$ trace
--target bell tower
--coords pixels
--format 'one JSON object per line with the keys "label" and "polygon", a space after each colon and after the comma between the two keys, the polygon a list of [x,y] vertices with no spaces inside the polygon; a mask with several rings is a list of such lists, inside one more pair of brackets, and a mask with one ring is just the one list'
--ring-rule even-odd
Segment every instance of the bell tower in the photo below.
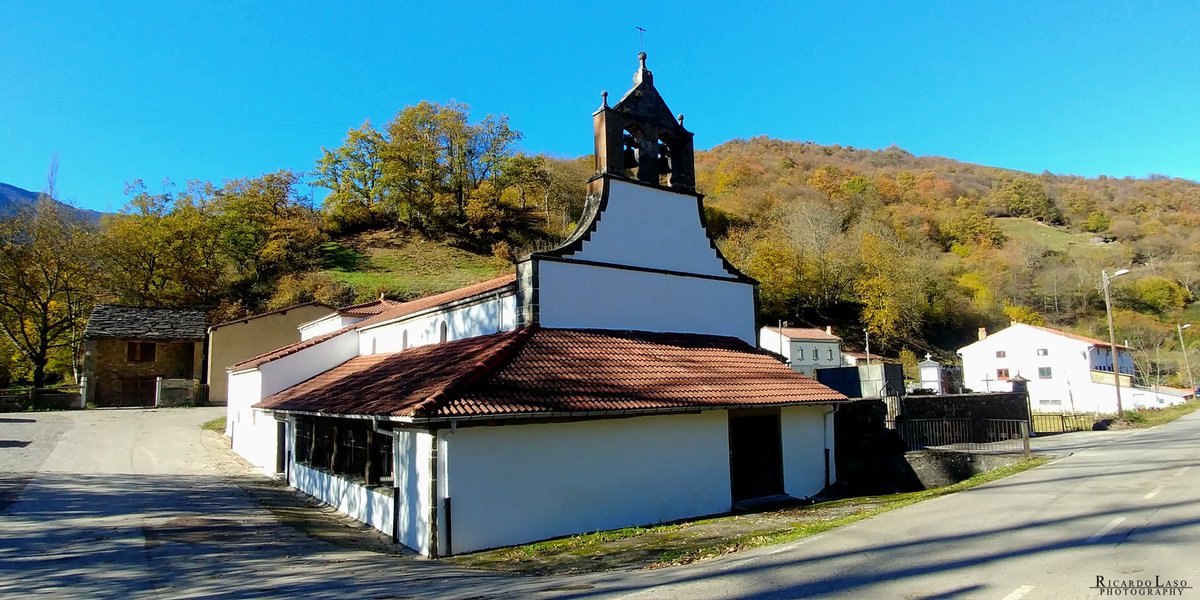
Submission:
{"label": "bell tower", "polygon": [[595,161],[597,176],[613,176],[686,193],[695,193],[693,133],[683,128],[683,115],[674,116],[654,86],[652,72],[646,68],[646,54],[642,52],[638,53],[639,65],[633,79],[634,86],[611,108],[608,104],[606,91],[602,93],[603,102],[601,108],[594,113]]}

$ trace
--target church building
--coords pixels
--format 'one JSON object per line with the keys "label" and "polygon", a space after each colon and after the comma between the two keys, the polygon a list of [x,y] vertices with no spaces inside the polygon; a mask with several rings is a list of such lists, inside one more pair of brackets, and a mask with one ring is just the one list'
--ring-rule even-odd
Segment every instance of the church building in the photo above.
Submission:
{"label": "church building", "polygon": [[833,411],[846,397],[796,372],[772,353],[757,348],[756,283],[727,262],[705,230],[700,194],[695,191],[693,136],[660,97],[642,52],[633,87],[611,107],[606,98],[593,116],[596,174],[589,180],[587,205],[576,232],[558,248],[522,258],[512,274],[456,291],[406,303],[230,367],[229,431],[236,451],[252,463],[425,555],[434,557],[591,531],[658,523],[730,511],[740,501],[775,496],[809,497],[835,481]]}

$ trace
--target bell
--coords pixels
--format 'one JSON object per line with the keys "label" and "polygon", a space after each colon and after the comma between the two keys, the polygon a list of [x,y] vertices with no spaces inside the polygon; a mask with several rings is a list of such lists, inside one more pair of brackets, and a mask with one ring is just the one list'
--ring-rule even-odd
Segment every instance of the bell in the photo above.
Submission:
{"label": "bell", "polygon": [[670,164],[671,164],[670,157],[664,154],[660,154],[658,158],[658,172],[663,175],[670,174],[672,171]]}
{"label": "bell", "polygon": [[632,169],[638,167],[637,153],[634,148],[626,147],[623,153],[623,164],[625,169]]}

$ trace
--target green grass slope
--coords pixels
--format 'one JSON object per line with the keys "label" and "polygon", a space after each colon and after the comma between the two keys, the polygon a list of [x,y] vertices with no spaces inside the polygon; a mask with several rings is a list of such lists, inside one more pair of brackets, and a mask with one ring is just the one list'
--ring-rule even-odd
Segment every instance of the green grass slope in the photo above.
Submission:
{"label": "green grass slope", "polygon": [[452,290],[508,273],[513,268],[510,264],[493,256],[477,254],[439,242],[432,241],[419,236],[388,231],[373,231],[326,243],[322,248],[322,268],[319,272],[354,288],[359,302],[377,297],[384,292],[389,298],[411,299]]}

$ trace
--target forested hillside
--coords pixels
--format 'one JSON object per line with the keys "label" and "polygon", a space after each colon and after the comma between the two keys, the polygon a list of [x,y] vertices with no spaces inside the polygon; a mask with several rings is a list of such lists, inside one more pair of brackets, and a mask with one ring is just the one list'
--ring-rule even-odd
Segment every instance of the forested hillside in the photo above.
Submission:
{"label": "forested hillside", "polygon": [[[338,305],[381,295],[401,299],[443,291],[495,276],[527,251],[551,246],[571,233],[584,205],[584,181],[593,174],[591,158],[565,159],[523,154],[515,149],[522,136],[500,115],[472,121],[465,105],[422,103],[402,110],[379,128],[367,122],[327,148],[316,149],[311,173],[285,171],[216,183],[197,181],[151,190],[138,181],[128,186],[126,208],[95,225],[52,203],[33,206],[0,223],[0,380],[46,382],[69,377],[78,363],[78,336],[90,307],[100,301],[146,306],[203,306],[214,322],[315,299]],[[1102,332],[1101,269],[1131,268],[1132,273],[1113,282],[1119,334],[1173,377],[1179,357],[1174,323],[1197,319],[1194,301],[1200,246],[1200,184],[1161,177],[1122,179],[1035,175],[910,154],[897,148],[874,151],[759,138],[733,141],[697,154],[697,185],[705,197],[707,222],[727,258],[761,283],[761,320],[834,327],[850,347],[860,347],[864,328],[871,334],[872,348],[914,363],[916,354],[928,351],[947,359],[981,327],[995,328],[1014,320],[1049,324],[1090,334]]]}

